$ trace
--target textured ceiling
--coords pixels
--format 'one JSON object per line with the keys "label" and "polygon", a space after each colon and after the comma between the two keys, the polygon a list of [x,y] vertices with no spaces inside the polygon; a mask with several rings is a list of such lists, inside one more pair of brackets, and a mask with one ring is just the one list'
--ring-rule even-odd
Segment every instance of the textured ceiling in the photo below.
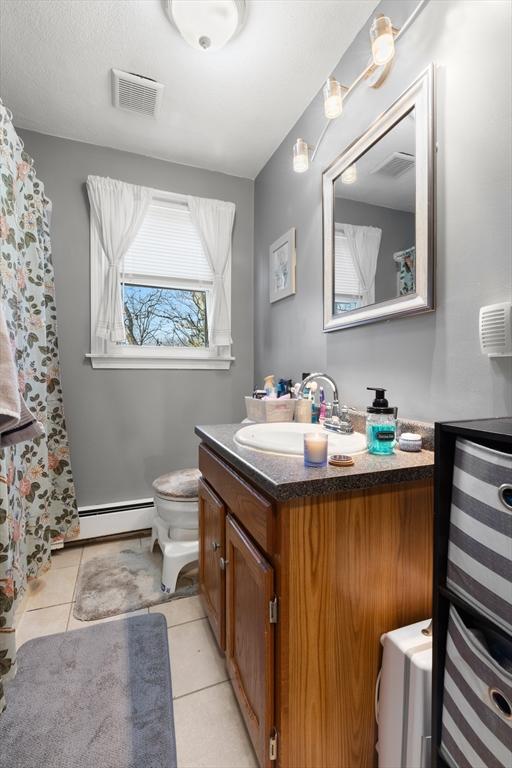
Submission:
{"label": "textured ceiling", "polygon": [[[167,18],[160,0],[0,0],[0,94],[5,104],[13,111],[16,126],[246,177],[254,178],[317,92],[375,6],[377,0],[250,0],[246,24],[240,34],[223,50],[208,54],[191,49],[180,37]],[[112,108],[109,70],[113,67],[146,75],[166,84],[162,109],[157,120]]]}

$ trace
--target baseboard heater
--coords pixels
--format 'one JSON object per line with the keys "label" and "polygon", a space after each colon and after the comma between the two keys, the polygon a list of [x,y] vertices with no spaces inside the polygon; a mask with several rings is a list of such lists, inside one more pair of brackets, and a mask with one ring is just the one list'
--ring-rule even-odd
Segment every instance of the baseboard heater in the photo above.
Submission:
{"label": "baseboard heater", "polygon": [[80,529],[79,539],[88,539],[150,528],[154,515],[154,507],[153,498],[110,503],[106,505],[96,505],[79,507]]}

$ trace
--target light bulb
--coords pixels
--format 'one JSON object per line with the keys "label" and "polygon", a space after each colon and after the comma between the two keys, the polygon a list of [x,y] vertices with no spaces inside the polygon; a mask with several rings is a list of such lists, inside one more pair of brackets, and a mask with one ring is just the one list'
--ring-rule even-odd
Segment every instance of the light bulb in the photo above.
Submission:
{"label": "light bulb", "polygon": [[323,89],[324,101],[324,112],[327,119],[334,119],[340,116],[342,113],[343,104],[342,99],[342,89],[340,83],[333,77],[329,77],[326,82]]}
{"label": "light bulb", "polygon": [[303,139],[299,138],[294,145],[293,150],[293,170],[297,173],[301,173],[308,170],[309,164],[308,145]]}
{"label": "light bulb", "polygon": [[393,58],[395,49],[394,44],[394,39],[392,25],[389,17],[382,14],[374,18],[370,31],[370,36],[372,47],[372,55],[375,66],[382,66],[389,62]]}
{"label": "light bulb", "polygon": [[356,164],[353,164],[347,168],[341,175],[341,180],[343,184],[351,184],[357,181],[357,168]]}

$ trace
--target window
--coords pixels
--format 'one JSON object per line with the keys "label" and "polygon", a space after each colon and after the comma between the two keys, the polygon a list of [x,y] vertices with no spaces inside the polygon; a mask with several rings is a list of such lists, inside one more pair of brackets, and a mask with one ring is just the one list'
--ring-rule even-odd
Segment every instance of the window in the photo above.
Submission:
{"label": "window", "polygon": [[97,338],[95,334],[95,325],[105,272],[107,265],[93,222],[91,224],[91,310],[92,362],[94,367],[123,368],[229,368],[232,359],[230,348],[211,347],[209,341],[209,318],[214,300],[214,281],[212,271],[184,196],[156,192],[138,232],[124,258],[121,281],[126,343],[116,343]]}
{"label": "window", "polygon": [[123,287],[124,321],[128,345],[138,346],[190,347],[204,349],[208,347],[207,308],[211,303],[213,276],[198,234],[192,222],[190,212],[185,205],[168,203],[156,201],[151,205],[140,229],[124,260]]}
{"label": "window", "polygon": [[351,310],[359,307],[362,295],[360,279],[356,270],[352,254],[349,248],[347,239],[343,232],[343,228],[336,224],[335,233],[335,300],[335,313]]}
{"label": "window", "polygon": [[149,285],[124,282],[123,291],[124,321],[128,345],[139,346],[190,347],[205,349],[208,345],[206,298],[206,291],[178,289],[156,285]]}

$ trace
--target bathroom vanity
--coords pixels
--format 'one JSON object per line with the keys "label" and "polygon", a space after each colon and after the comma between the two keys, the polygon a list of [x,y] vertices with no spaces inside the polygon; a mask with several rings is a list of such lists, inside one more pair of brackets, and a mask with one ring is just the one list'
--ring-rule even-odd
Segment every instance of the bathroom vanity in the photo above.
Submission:
{"label": "bathroom vanity", "polygon": [[432,494],[433,454],[429,451],[382,457],[359,454],[350,468],[305,469],[302,459],[265,454],[236,444],[233,438],[240,424],[195,428],[202,441],[199,448],[200,490],[200,587],[203,604],[220,650],[224,654],[230,679],[261,768],[363,768],[376,765],[375,690],[380,663],[380,636],[384,632],[431,616],[433,499]]}

